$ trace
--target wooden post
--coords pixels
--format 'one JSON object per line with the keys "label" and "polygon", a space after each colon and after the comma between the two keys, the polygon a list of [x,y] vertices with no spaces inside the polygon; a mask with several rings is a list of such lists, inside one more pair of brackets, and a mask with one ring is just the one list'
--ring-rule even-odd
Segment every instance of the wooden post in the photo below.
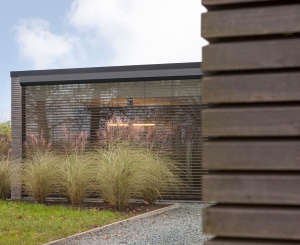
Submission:
{"label": "wooden post", "polygon": [[212,245],[222,245],[237,244],[241,245],[300,244],[300,102],[300,1],[281,0],[202,0],[203,5],[208,8],[208,12],[202,15],[202,36],[211,43],[203,49],[202,71],[206,74],[203,79],[202,101],[211,105],[202,111],[202,131],[204,136],[210,136],[214,139],[203,143],[203,168],[215,170],[214,174],[203,176],[203,201],[216,201],[218,204],[204,211],[204,233],[216,235],[215,239],[205,244]]}

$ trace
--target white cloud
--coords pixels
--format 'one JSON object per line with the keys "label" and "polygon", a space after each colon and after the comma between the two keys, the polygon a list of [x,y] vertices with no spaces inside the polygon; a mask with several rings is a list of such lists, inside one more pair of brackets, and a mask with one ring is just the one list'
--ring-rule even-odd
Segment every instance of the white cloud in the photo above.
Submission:
{"label": "white cloud", "polygon": [[206,10],[202,7],[199,0],[91,0],[74,0],[69,11],[68,16],[70,24],[82,31],[94,45],[101,45],[105,42],[111,46],[115,53],[113,65],[164,63],[186,62],[201,61],[202,52],[201,47],[208,43],[200,37],[200,13]]}
{"label": "white cloud", "polygon": [[19,52],[21,57],[26,60],[33,64],[34,69],[41,69],[58,68],[71,67],[77,64],[78,59],[84,58],[84,52],[81,47],[80,39],[72,36],[66,35],[59,35],[55,34],[50,31],[50,25],[47,21],[39,19],[26,19],[19,22],[21,23],[16,27],[16,40],[19,46]]}

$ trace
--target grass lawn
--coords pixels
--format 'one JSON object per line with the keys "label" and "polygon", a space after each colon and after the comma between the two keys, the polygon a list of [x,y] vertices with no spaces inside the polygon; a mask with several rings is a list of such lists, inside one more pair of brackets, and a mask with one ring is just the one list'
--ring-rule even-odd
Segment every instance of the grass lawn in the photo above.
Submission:
{"label": "grass lawn", "polygon": [[84,231],[98,227],[124,219],[129,217],[116,212],[104,211],[99,211],[95,209],[85,210],[80,210],[77,208],[68,208],[61,206],[50,206],[52,207],[37,204],[21,202],[0,201],[0,244],[31,244],[41,244],[61,238]]}

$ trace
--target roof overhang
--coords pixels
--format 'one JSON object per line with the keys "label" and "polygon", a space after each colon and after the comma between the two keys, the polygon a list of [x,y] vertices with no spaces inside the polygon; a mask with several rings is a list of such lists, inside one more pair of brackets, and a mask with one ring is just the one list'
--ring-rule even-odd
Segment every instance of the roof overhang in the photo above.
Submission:
{"label": "roof overhang", "polygon": [[203,74],[200,68],[200,62],[195,62],[191,63],[183,63],[165,64],[145,65],[123,66],[88,68],[66,69],[44,70],[20,71],[11,71],[11,77],[18,77],[21,85],[36,85],[59,84],[82,83],[86,82],[90,83],[95,82],[129,81],[138,81],[164,79],[164,80],[177,79],[182,79],[201,78]]}

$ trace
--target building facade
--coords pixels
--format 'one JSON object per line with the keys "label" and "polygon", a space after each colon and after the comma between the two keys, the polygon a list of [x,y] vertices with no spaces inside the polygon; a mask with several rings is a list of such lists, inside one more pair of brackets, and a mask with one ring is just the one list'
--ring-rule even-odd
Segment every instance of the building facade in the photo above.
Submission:
{"label": "building facade", "polygon": [[[53,149],[60,150],[63,139],[63,127],[73,132],[88,132],[90,143],[97,141],[97,132],[105,127],[107,121],[114,115],[123,119],[139,119],[138,124],[146,130],[150,128],[156,130],[158,134],[167,134],[171,135],[167,140],[175,160],[184,166],[186,170],[183,177],[188,185],[181,193],[166,198],[193,199],[201,199],[201,175],[206,172],[201,167],[201,76],[200,63],[182,63],[178,64],[147,65],[72,69],[11,72],[12,84],[12,148],[15,167],[21,166],[22,146],[28,134],[40,134],[42,130],[46,141],[52,143]],[[20,174],[15,174],[12,186],[12,198],[17,199],[22,198],[21,178]]]}

